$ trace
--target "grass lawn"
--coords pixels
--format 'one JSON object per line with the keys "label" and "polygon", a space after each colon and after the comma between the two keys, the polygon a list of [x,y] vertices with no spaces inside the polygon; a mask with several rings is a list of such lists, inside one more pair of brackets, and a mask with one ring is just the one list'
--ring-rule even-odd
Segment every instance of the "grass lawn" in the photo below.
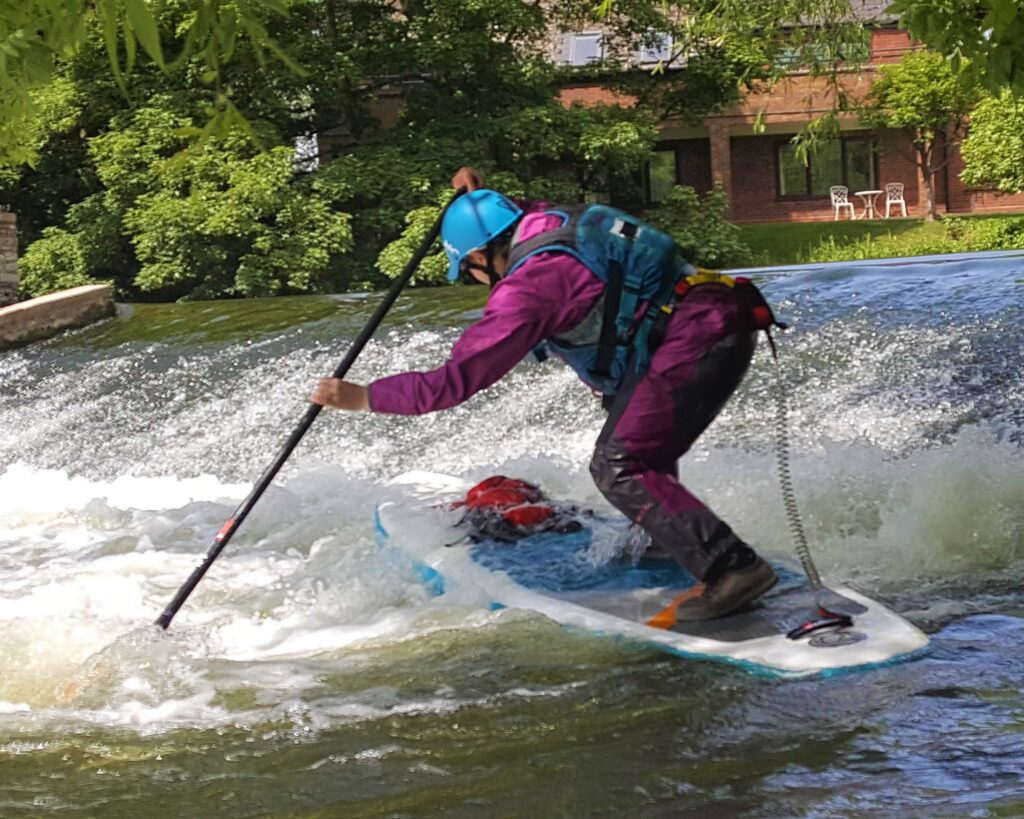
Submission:
{"label": "grass lawn", "polygon": [[[890,219],[892,220],[800,222],[740,225],[740,238],[750,249],[750,255],[742,266],[763,266],[807,263],[814,260],[811,255],[824,244],[840,247],[879,241],[879,250],[888,255],[916,255],[913,248],[941,242],[946,237],[947,221],[927,222],[920,218]],[[1022,214],[984,214],[964,217],[972,221],[995,219],[1019,218]],[[901,254],[900,245],[905,245],[909,252]]]}
{"label": "grass lawn", "polygon": [[926,223],[921,219],[903,219],[860,221],[799,222],[740,225],[740,238],[751,250],[748,265],[753,266],[764,266],[805,263],[809,261],[811,252],[831,236],[837,244],[845,245],[857,242],[869,236],[873,239],[889,236],[919,235],[932,234],[937,238],[942,235],[944,229],[941,222]]}

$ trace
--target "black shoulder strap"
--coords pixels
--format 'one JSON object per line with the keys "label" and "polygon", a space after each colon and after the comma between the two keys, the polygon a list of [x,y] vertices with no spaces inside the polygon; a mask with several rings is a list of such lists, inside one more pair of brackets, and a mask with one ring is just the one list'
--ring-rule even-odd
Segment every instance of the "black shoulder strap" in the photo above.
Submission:
{"label": "black shoulder strap", "polygon": [[549,209],[564,213],[569,216],[564,225],[554,230],[544,232],[524,241],[518,241],[518,236],[522,226],[522,221],[513,236],[512,244],[509,255],[509,270],[513,269],[523,260],[530,255],[548,246],[559,245],[575,250],[577,246],[577,233],[576,229],[579,216],[590,206],[576,205]]}
{"label": "black shoulder strap", "polygon": [[608,263],[603,316],[597,351],[596,361],[593,373],[598,383],[610,378],[612,365],[615,359],[618,340],[617,326],[624,281],[624,271],[620,262],[613,260]]}

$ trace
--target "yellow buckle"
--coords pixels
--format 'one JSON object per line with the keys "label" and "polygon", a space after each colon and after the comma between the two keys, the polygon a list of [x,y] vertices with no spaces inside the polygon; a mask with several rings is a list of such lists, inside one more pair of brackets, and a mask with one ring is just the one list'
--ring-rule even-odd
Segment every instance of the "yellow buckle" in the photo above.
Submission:
{"label": "yellow buckle", "polygon": [[695,286],[700,284],[711,283],[719,284],[731,287],[735,286],[735,280],[731,277],[727,275],[703,268],[697,268],[697,273],[687,277],[685,280],[690,287]]}

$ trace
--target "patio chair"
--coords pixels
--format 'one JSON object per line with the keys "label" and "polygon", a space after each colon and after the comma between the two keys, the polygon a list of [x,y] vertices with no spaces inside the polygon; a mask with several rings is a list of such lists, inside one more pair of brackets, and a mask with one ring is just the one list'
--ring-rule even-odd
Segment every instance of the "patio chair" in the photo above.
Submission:
{"label": "patio chair", "polygon": [[834,220],[838,222],[840,210],[845,209],[849,210],[851,219],[855,219],[856,217],[853,205],[848,198],[849,193],[847,186],[838,185],[830,186],[830,196],[831,202],[834,212]]}
{"label": "patio chair", "polygon": [[899,204],[901,211],[901,216],[907,217],[906,203],[904,197],[904,183],[887,183],[885,186],[886,199],[885,206],[885,217],[890,219],[890,209],[892,205]]}

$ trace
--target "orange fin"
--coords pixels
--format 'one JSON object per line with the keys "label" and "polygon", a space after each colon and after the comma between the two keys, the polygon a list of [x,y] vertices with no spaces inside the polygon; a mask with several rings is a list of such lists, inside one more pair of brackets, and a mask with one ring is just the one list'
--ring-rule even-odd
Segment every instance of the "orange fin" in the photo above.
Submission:
{"label": "orange fin", "polygon": [[677,615],[676,610],[678,605],[690,599],[700,596],[704,590],[704,584],[698,584],[688,589],[678,596],[667,606],[647,621],[646,625],[656,628],[665,629],[670,629],[677,623]]}

